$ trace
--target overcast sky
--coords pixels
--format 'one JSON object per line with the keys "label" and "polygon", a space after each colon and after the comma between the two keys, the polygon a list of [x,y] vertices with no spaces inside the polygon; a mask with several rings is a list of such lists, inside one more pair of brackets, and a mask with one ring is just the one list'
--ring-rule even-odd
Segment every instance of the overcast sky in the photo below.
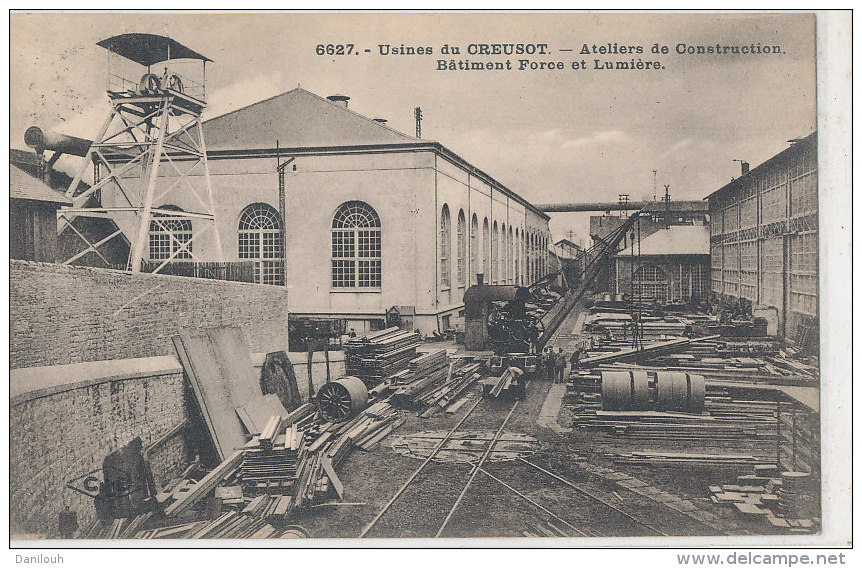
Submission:
{"label": "overcast sky", "polygon": [[[12,14],[10,29],[11,58],[10,145],[23,149],[23,131],[32,124],[87,138],[94,137],[107,112],[107,52],[95,42],[121,33],[144,32],[167,35],[214,60],[207,68],[209,103],[205,119],[302,85],[322,97],[336,92],[351,95],[350,108],[367,116],[388,118],[390,126],[413,135],[413,107],[423,109],[422,137],[439,141],[532,202],[616,201],[618,193],[630,193],[633,200],[653,197],[653,170],[657,170],[659,194],[667,183],[673,199],[701,199],[739,174],[738,158],[750,161],[752,168],[788,146],[787,140],[811,134],[815,127],[814,16],[796,15],[453,14],[341,14],[185,15],[151,14]],[[513,55],[511,60],[563,61],[565,71],[437,71],[437,59],[505,61],[506,56],[485,57],[466,54],[467,45],[482,43],[548,43],[549,55]],[[679,45],[780,45],[782,55],[677,55],[674,49]],[[593,59],[612,60],[660,60],[663,71],[594,70]],[[554,238],[574,228],[577,239],[587,240],[587,215],[552,214]],[[614,44],[644,47],[643,55],[580,55],[582,46]],[[378,44],[433,47],[432,56],[379,56]],[[357,56],[316,56],[316,44],[352,43],[363,52]],[[461,46],[461,55],[439,55],[442,44]],[[669,55],[652,56],[650,49],[655,42],[670,47]],[[588,70],[571,70],[570,62],[585,59]]]}

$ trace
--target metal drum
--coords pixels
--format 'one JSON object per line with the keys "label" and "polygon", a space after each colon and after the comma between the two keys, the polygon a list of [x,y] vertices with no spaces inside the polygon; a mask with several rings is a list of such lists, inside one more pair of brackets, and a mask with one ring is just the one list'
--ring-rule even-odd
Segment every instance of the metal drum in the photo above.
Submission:
{"label": "metal drum", "polygon": [[657,375],[657,395],[656,399],[659,410],[668,411],[683,411],[686,409],[687,397],[687,378],[686,374],[678,372],[659,372]]}
{"label": "metal drum", "polygon": [[657,395],[658,409],[668,411],[678,411],[698,413],[704,409],[705,389],[704,376],[678,372],[658,372],[657,377]]}
{"label": "metal drum", "polygon": [[703,411],[705,398],[705,381],[703,376],[684,373],[663,371],[655,373],[655,381],[651,383],[652,374],[645,371],[603,371],[601,375],[602,397],[602,409],[619,411],[652,410],[699,413]]}
{"label": "metal drum", "polygon": [[699,413],[704,410],[705,400],[705,378],[701,375],[688,374],[688,381],[689,386],[688,393],[688,411],[694,413]]}
{"label": "metal drum", "polygon": [[602,410],[630,410],[632,403],[631,384],[632,380],[630,371],[604,371],[601,373],[602,379]]}
{"label": "metal drum", "polygon": [[327,419],[334,422],[345,420],[361,411],[367,405],[368,393],[366,385],[357,377],[348,376],[326,384],[318,390],[316,399],[318,407],[322,415]]}
{"label": "metal drum", "polygon": [[631,371],[631,391],[632,409],[637,410],[646,410],[651,408],[652,404],[649,386],[650,377],[646,371]]}

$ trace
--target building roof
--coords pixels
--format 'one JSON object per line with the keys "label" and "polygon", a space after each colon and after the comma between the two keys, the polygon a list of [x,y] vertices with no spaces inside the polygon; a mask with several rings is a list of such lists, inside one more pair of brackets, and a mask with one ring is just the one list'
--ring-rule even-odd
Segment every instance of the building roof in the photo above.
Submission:
{"label": "building roof", "polygon": [[312,155],[335,152],[389,152],[426,150],[435,152],[468,171],[545,219],[551,218],[525,199],[438,142],[413,137],[393,129],[380,122],[357,113],[344,106],[298,87],[292,90],[208,120],[202,124],[210,159],[229,158],[239,154],[245,157],[275,157],[276,140],[284,156]]}
{"label": "building roof", "polygon": [[66,198],[64,194],[51,188],[38,179],[33,177],[17,166],[10,164],[10,197],[14,199],[24,199],[54,203],[63,204],[72,204],[71,200]]}
{"label": "building roof", "polygon": [[343,105],[326,99],[301,88],[292,90],[205,121],[203,128],[209,150],[228,150],[275,147],[276,140],[282,148],[339,146],[399,143],[419,140],[351,110]]}
{"label": "building roof", "polygon": [[[703,225],[673,225],[666,229],[661,229],[641,240],[639,250],[636,242],[633,246],[635,255],[646,256],[691,255],[710,255],[710,249],[709,228]],[[615,255],[619,257],[630,257],[632,253],[632,246]]]}
{"label": "building roof", "polygon": [[746,181],[774,163],[785,159],[809,145],[813,145],[816,150],[817,143],[817,130],[809,135],[802,139],[797,141],[790,146],[759,165],[751,169],[746,173],[737,178],[735,178],[729,183],[708,195],[704,199],[709,199],[731,189]]}

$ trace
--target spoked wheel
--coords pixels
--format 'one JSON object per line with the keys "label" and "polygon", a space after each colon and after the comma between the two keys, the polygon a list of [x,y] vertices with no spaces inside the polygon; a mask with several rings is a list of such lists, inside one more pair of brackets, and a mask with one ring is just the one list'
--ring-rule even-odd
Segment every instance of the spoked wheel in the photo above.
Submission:
{"label": "spoked wheel", "polygon": [[368,397],[367,388],[360,379],[353,377],[347,377],[325,384],[317,393],[317,404],[322,415],[328,420],[335,422],[345,420],[365,406]]}

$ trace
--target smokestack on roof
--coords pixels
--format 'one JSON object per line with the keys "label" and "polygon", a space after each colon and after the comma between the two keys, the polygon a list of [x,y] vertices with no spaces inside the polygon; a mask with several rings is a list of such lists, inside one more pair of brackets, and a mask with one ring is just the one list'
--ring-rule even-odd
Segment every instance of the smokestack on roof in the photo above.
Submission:
{"label": "smokestack on roof", "polygon": [[750,167],[749,163],[745,161],[741,161],[741,174],[744,175],[748,173],[750,169]]}
{"label": "smokestack on roof", "polygon": [[340,94],[336,94],[325,97],[334,103],[338,104],[346,108],[348,107],[348,102],[351,98],[349,96]]}

